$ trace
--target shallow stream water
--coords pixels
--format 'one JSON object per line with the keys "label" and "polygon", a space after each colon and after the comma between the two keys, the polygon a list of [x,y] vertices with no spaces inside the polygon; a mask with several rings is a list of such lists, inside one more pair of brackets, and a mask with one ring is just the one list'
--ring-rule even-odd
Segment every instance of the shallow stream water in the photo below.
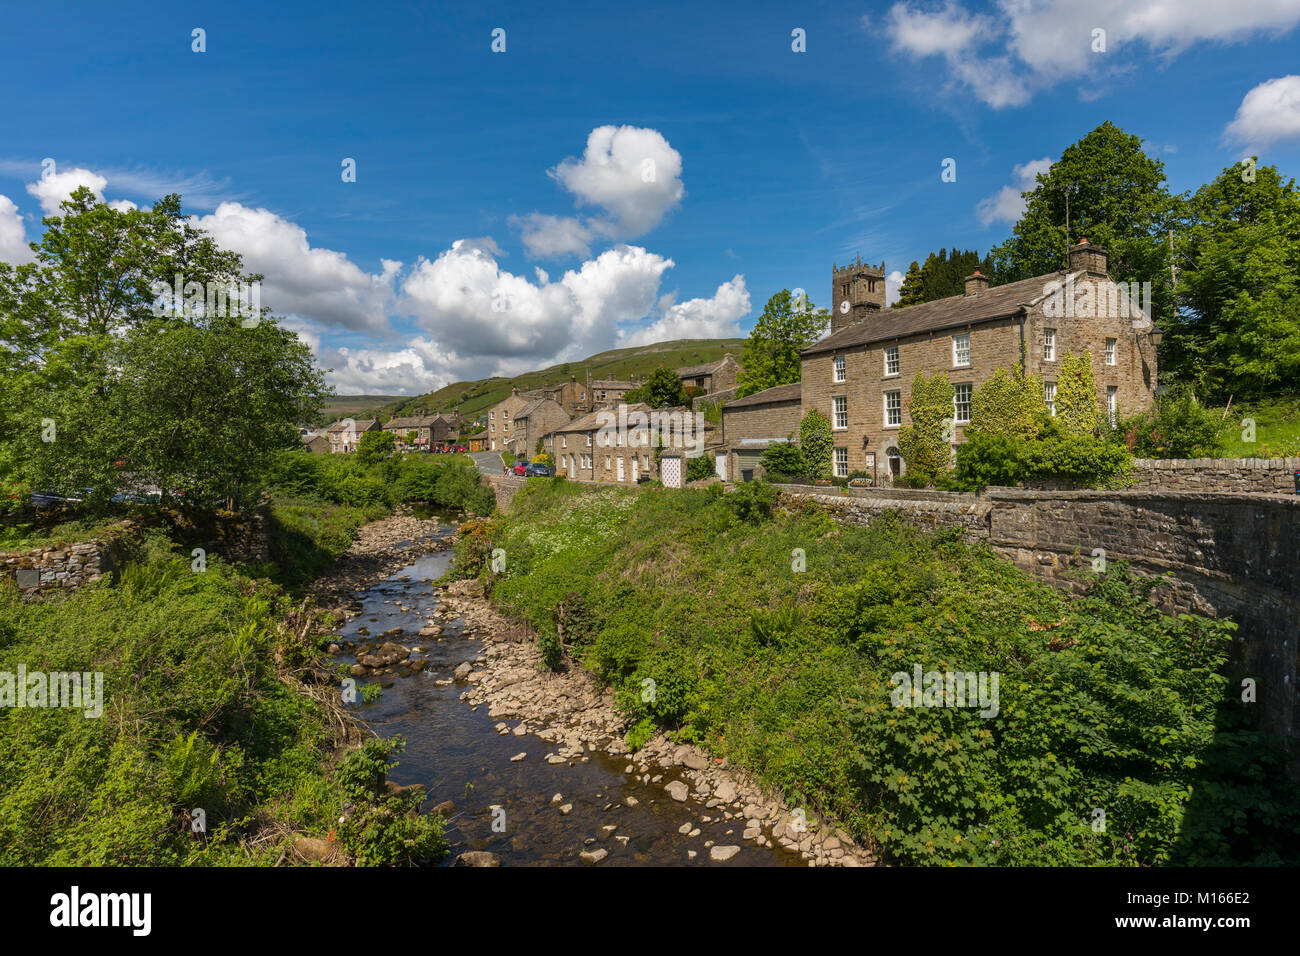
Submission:
{"label": "shallow stream water", "polygon": [[[428,661],[423,670],[406,676],[373,676],[360,679],[360,683],[381,682],[383,697],[357,705],[361,719],[381,736],[403,735],[408,743],[388,779],[400,784],[422,783],[429,789],[425,810],[451,799],[457,807],[445,829],[452,850],[446,863],[467,850],[487,850],[499,855],[502,865],[581,865],[580,852],[604,848],[609,853],[598,865],[802,866],[799,857],[781,848],[764,848],[742,840],[743,819],[703,823],[700,816],[717,814],[692,800],[675,803],[662,787],[676,775],[668,770],[658,783],[645,783],[626,772],[629,758],[588,751],[587,759],[551,765],[544,760],[557,746],[534,735],[499,734],[494,725],[502,721],[515,728],[519,719],[489,717],[487,704],[476,707],[460,699],[468,683],[440,685],[460,663],[479,659],[483,644],[462,636],[462,620],[447,622],[442,639],[416,637],[439,602],[431,582],[443,575],[452,557],[450,550],[431,553],[355,596],[365,609],[338,631],[344,638],[375,644],[388,640],[425,650],[411,657]],[[726,864],[710,860],[706,841],[742,847]],[[678,832],[687,823],[700,831],[694,836]],[[356,657],[345,651],[336,658],[351,665]],[[381,639],[381,634],[399,626],[404,633]],[[442,527],[438,536],[449,536],[454,529]]]}

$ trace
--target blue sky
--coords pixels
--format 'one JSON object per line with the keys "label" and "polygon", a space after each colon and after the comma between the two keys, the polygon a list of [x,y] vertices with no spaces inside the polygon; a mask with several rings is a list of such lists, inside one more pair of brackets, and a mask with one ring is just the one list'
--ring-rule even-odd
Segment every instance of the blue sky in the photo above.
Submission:
{"label": "blue sky", "polygon": [[[713,4],[472,5],[291,3],[23,5],[8,10],[0,55],[8,102],[0,118],[0,259],[17,260],[40,231],[40,216],[80,181],[110,200],[145,204],[165,192],[181,191],[189,212],[266,277],[262,298],[310,343],[340,392],[418,393],[461,378],[526,370],[617,346],[676,337],[745,334],[773,291],[801,287],[825,307],[831,265],[857,256],[897,271],[942,245],[987,250],[1010,233],[1026,178],[1106,119],[1143,138],[1166,167],[1173,190],[1192,190],[1250,151],[1292,176],[1300,169],[1300,1],[1115,0],[982,3],[746,4],[727,14]],[[940,181],[945,158],[956,159],[957,181]],[[356,182],[342,181],[343,159],[356,161]],[[505,29],[505,52],[490,50],[495,28]],[[204,29],[206,52],[194,52],[193,29]],[[804,31],[806,52],[793,51],[795,29]]]}

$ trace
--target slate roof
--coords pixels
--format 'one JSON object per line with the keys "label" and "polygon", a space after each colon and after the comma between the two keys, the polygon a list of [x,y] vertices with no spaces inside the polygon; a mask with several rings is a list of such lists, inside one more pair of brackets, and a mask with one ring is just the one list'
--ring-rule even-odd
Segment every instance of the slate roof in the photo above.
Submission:
{"label": "slate roof", "polygon": [[759,405],[801,400],[801,383],[792,383],[787,385],[775,386],[725,404],[724,409],[733,409]]}
{"label": "slate roof", "polygon": [[1066,273],[1058,272],[993,287],[971,296],[960,294],[899,309],[884,309],[815,343],[800,353],[805,356],[990,321],[1015,315],[1021,305],[1032,304],[1046,295],[1045,286],[1050,282],[1062,282]]}

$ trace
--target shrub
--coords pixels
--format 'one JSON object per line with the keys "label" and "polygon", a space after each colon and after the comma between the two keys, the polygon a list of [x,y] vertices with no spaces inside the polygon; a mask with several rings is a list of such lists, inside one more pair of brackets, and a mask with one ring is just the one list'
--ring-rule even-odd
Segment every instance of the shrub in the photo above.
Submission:
{"label": "shrub", "polygon": [[800,472],[786,472],[811,479],[822,479],[831,477],[832,471],[833,438],[831,424],[828,418],[816,409],[811,409],[802,419],[800,425],[800,447],[804,461],[804,470]]}
{"label": "shrub", "polygon": [[710,479],[716,475],[714,464],[709,455],[703,454],[695,457],[686,459],[686,478],[687,482]]}
{"label": "shrub", "polygon": [[899,429],[898,447],[907,465],[904,483],[914,485],[932,485],[949,471],[952,453],[950,444],[952,440],[954,388],[944,372],[939,372],[928,379],[919,372],[913,382],[909,408],[911,424]]}
{"label": "shrub", "polygon": [[812,470],[801,446],[790,441],[772,443],[760,454],[760,462],[770,480],[779,481],[785,479],[796,481],[804,479]]}
{"label": "shrub", "polygon": [[779,491],[765,480],[757,480],[751,482],[739,484],[731,493],[726,495],[724,499],[729,509],[740,521],[756,524],[771,519],[773,508],[779,497]]}
{"label": "shrub", "polygon": [[1154,408],[1121,423],[1115,429],[1136,456],[1144,458],[1189,458],[1216,457],[1221,447],[1222,416],[1198,403],[1190,386],[1180,383],[1169,387],[1163,394],[1157,396]]}
{"label": "shrub", "polygon": [[1056,418],[1064,431],[1082,434],[1093,434],[1097,429],[1100,419],[1090,353],[1084,352],[1080,357],[1067,353],[1062,359],[1057,380],[1057,389],[1055,401]]}

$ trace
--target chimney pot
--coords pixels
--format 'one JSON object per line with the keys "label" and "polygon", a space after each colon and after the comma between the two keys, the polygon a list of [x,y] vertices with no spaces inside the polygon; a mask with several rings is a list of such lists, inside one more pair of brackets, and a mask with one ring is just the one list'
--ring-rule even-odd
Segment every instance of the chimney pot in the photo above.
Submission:
{"label": "chimney pot", "polygon": [[970,296],[977,295],[988,288],[989,281],[987,277],[984,277],[977,268],[974,273],[965,279],[965,295]]}
{"label": "chimney pot", "polygon": [[1069,272],[1074,273],[1089,273],[1099,276],[1108,276],[1108,253],[1106,248],[1090,243],[1086,238],[1082,238],[1079,243],[1071,247],[1068,252]]}

